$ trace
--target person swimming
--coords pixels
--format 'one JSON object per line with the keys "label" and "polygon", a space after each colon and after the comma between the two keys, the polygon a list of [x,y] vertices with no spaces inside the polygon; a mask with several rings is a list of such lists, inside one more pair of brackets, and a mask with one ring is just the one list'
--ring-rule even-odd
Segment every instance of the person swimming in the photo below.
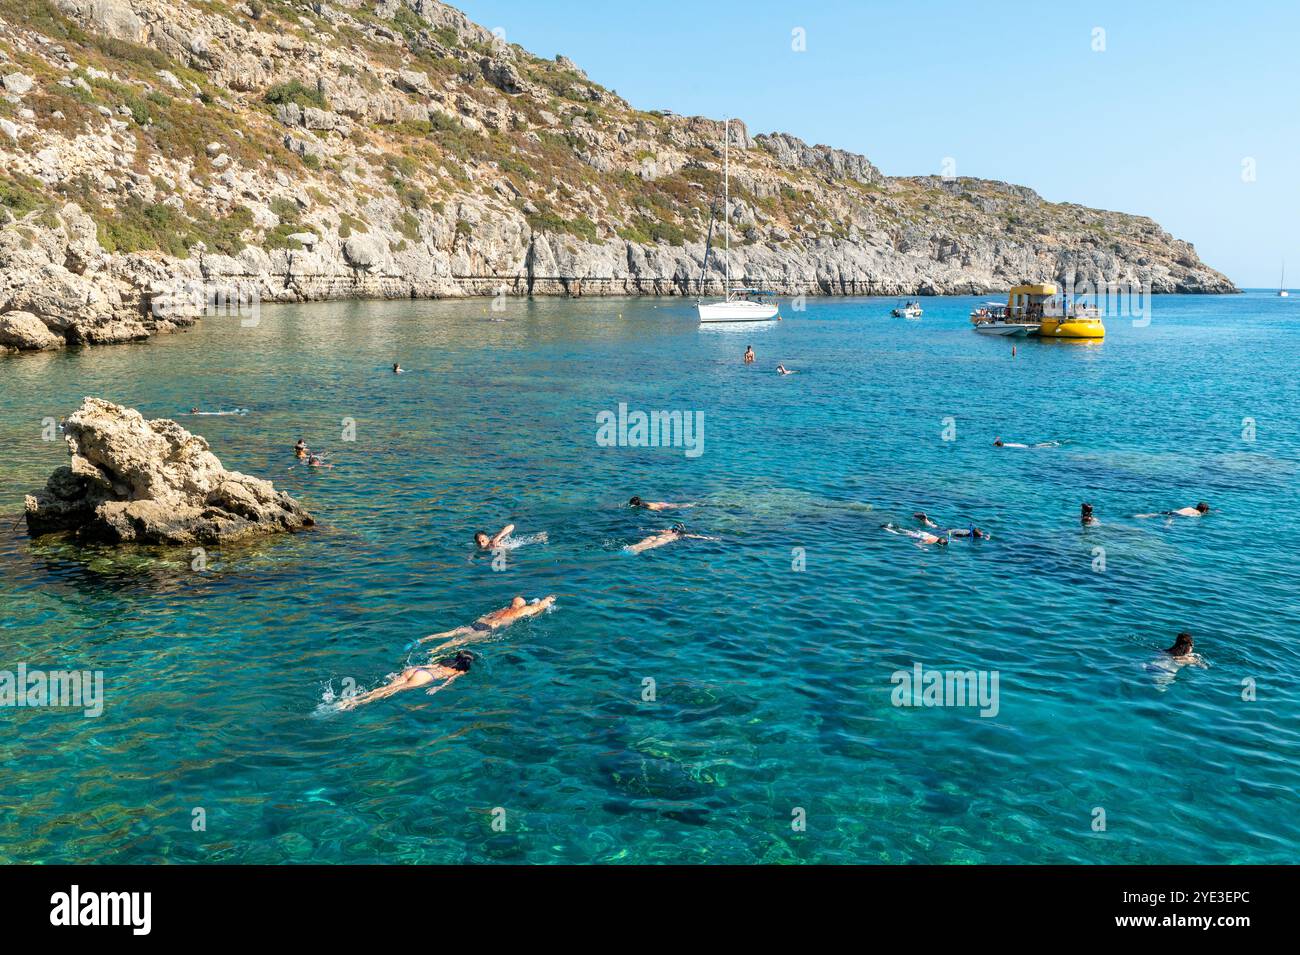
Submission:
{"label": "person swimming", "polygon": [[394,363],[392,367],[393,374],[399,374],[404,372],[404,369],[401,368],[399,363]]}
{"label": "person swimming", "polygon": [[307,457],[309,453],[309,450],[305,443],[304,439],[300,437],[294,446],[294,452],[297,458],[302,458]]}
{"label": "person swimming", "polygon": [[629,507],[658,511],[671,509],[686,508],[695,506],[691,503],[652,502],[644,501],[638,496],[633,496],[629,501]]}
{"label": "person swimming", "polygon": [[939,536],[923,531],[900,527],[891,523],[882,524],[883,530],[897,535],[906,536],[916,540],[921,545],[936,545],[945,546],[949,543],[948,538]]}
{"label": "person swimming", "polygon": [[479,550],[492,550],[502,545],[515,529],[515,525],[509,524],[490,537],[486,532],[480,531],[474,534],[474,541]]}
{"label": "person swimming", "polygon": [[1174,644],[1163,652],[1177,662],[1186,663],[1195,663],[1200,662],[1200,656],[1194,652],[1194,641],[1189,632],[1179,632],[1176,637]]}
{"label": "person swimming", "polygon": [[517,622],[543,613],[555,604],[555,594],[544,598],[527,601],[521,596],[516,596],[508,606],[485,614],[470,624],[421,638],[408,645],[407,650],[434,639],[446,639],[444,643],[433,650],[432,654],[484,638],[497,630],[508,627]]}
{"label": "person swimming", "polygon": [[688,533],[683,524],[679,523],[671,528],[657,533],[636,543],[625,547],[624,551],[630,554],[638,554],[647,550],[654,549],[675,541],[689,538],[712,541],[716,541],[720,538]]}
{"label": "person swimming", "polygon": [[[966,529],[951,529],[945,530],[943,535],[950,540],[953,538],[990,539],[990,535],[973,525],[969,525]],[[927,528],[937,529],[941,526],[935,522],[924,512],[915,512],[912,517]]]}
{"label": "person swimming", "polygon": [[1082,526],[1094,526],[1100,523],[1094,516],[1092,504],[1087,503],[1081,503],[1080,510],[1080,519]]}
{"label": "person swimming", "polygon": [[1201,517],[1210,511],[1210,507],[1207,502],[1202,501],[1193,507],[1188,507],[1162,512],[1136,514],[1135,517],[1140,518],[1150,518],[1163,516],[1168,517],[1180,516],[1183,517]]}
{"label": "person swimming", "polygon": [[756,357],[751,344],[747,347],[743,357],[743,363],[747,364],[751,364],[755,362]]}
{"label": "person swimming", "polygon": [[1040,442],[1031,445],[1023,443],[1005,442],[999,437],[995,437],[994,446],[998,447],[1023,449],[1034,448],[1036,449],[1045,448],[1061,447],[1062,442],[1057,440]]}
{"label": "person swimming", "polygon": [[1188,632],[1179,632],[1173,645],[1162,651],[1156,659],[1144,665],[1144,669],[1154,674],[1155,687],[1161,692],[1166,691],[1174,682],[1182,669],[1187,666],[1206,669],[1207,665],[1199,654],[1195,652],[1193,639]]}
{"label": "person swimming", "polygon": [[333,464],[324,462],[321,457],[315,454],[310,454],[307,461],[307,466],[315,468],[332,468]]}
{"label": "person swimming", "polygon": [[445,688],[469,671],[476,658],[470,651],[462,650],[449,660],[404,669],[387,684],[361,695],[344,698],[338,705],[338,710],[351,710],[361,705],[383,699],[403,691],[438,683],[426,692],[431,695]]}
{"label": "person swimming", "polygon": [[777,369],[778,374],[785,376],[796,373],[795,371],[789,370],[785,368],[783,364],[778,364]]}

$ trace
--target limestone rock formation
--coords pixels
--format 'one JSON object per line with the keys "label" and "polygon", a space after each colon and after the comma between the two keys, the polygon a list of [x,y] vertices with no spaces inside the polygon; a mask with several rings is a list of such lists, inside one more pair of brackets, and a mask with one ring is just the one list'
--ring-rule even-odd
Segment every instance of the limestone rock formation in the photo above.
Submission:
{"label": "limestone rock formation", "polygon": [[64,422],[64,433],[71,457],[69,465],[55,470],[43,491],[25,498],[25,517],[31,536],[70,530],[85,540],[164,544],[217,544],[275,532],[296,531],[312,526],[315,521],[297,501],[265,480],[225,470],[205,441],[169,419],[145,420],[138,411],[88,396],[79,409]]}
{"label": "limestone rock formation", "polygon": [[16,351],[41,350],[53,349],[64,345],[64,340],[50,331],[36,316],[28,312],[14,311],[0,315],[0,350],[7,349]]}

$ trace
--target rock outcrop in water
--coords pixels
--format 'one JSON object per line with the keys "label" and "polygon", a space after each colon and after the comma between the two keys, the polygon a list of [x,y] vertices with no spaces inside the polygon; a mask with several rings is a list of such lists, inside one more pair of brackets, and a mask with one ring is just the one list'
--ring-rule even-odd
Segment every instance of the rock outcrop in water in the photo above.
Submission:
{"label": "rock outcrop in water", "polygon": [[[0,313],[27,313],[68,344],[123,343],[190,324],[217,300],[284,302],[360,297],[398,298],[471,295],[696,295],[721,178],[723,125],[716,120],[635,109],[563,57],[539,59],[434,0],[340,0],[312,5],[283,0],[212,3],[175,0],[0,0]],[[974,178],[888,177],[862,156],[777,133],[752,136],[743,123],[732,123],[732,276],[789,294],[984,293],[1025,281],[1149,284],[1155,292],[1231,292],[1234,285],[1151,219],[1046,201],[1028,188]],[[0,349],[50,347],[26,318]],[[723,264],[712,258],[704,291],[719,291]]]}
{"label": "rock outcrop in water", "polygon": [[165,544],[217,544],[274,532],[295,531],[314,525],[312,517],[288,494],[276,491],[270,482],[224,469],[205,441],[169,419],[146,420],[138,411],[89,396],[63,426],[71,457],[70,465],[56,469],[43,491],[26,497],[24,513],[31,536],[71,530],[84,539]]}

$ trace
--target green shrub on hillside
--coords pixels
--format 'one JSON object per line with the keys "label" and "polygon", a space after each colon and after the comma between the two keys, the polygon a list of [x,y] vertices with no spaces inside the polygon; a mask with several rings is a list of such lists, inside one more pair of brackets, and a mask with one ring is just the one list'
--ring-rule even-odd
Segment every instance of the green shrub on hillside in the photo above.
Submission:
{"label": "green shrub on hillside", "polygon": [[295,79],[285,83],[278,84],[269,88],[265,94],[264,98],[267,103],[275,105],[294,103],[304,108],[313,107],[324,109],[328,108],[326,99],[319,89],[310,87]]}

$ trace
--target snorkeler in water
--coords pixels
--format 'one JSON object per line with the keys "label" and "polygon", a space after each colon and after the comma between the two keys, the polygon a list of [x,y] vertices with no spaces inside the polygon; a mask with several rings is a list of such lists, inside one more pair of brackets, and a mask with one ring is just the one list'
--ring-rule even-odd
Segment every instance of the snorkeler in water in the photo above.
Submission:
{"label": "snorkeler in water", "polygon": [[1188,507],[1162,512],[1135,514],[1136,518],[1172,517],[1176,516],[1193,518],[1203,516],[1211,510],[1207,502],[1202,501],[1193,507]]}
{"label": "snorkeler in water", "polygon": [[1033,448],[1037,449],[1046,448],[1060,447],[1063,442],[1054,440],[1050,441],[1038,442],[1032,445],[1022,443],[1008,442],[1004,442],[1000,437],[996,437],[993,443],[995,447],[1006,448],[1024,449]]}
{"label": "snorkeler in water", "polygon": [[493,632],[507,627],[521,620],[541,614],[554,605],[556,599],[555,594],[528,602],[521,596],[516,596],[508,606],[481,616],[471,624],[458,627],[448,631],[430,635],[413,642],[408,648],[436,639],[447,640],[430,652],[435,653],[482,639]]}
{"label": "snorkeler in water", "polygon": [[[942,536],[946,537],[950,540],[954,538],[989,539],[990,535],[974,525],[970,525],[966,528],[950,529],[944,531]],[[915,512],[912,517],[927,528],[937,529],[941,526],[935,522],[924,512]]]}
{"label": "snorkeler in water", "polygon": [[629,501],[629,507],[651,510],[652,511],[661,511],[671,509],[688,508],[694,506],[693,503],[680,503],[658,502],[643,501],[639,496],[633,496]]}
{"label": "snorkeler in water", "polygon": [[679,523],[672,528],[659,532],[636,543],[625,547],[624,551],[631,554],[638,554],[647,550],[654,549],[676,541],[689,538],[712,541],[716,541],[720,538],[688,533],[683,524]]}
{"label": "snorkeler in water", "polygon": [[307,466],[314,468],[323,468],[328,469],[333,467],[333,464],[324,462],[322,458],[316,454],[312,454],[308,457]]}
{"label": "snorkeler in water", "polygon": [[351,710],[358,706],[391,696],[402,691],[433,685],[426,693],[431,695],[445,688],[469,671],[475,658],[470,651],[461,651],[447,661],[406,668],[386,685],[358,696],[344,698],[338,705],[339,710]]}
{"label": "snorkeler in water", "polygon": [[945,546],[949,543],[948,538],[939,536],[926,532],[898,526],[891,523],[882,524],[882,529],[893,534],[910,537],[922,545],[936,545]]}

